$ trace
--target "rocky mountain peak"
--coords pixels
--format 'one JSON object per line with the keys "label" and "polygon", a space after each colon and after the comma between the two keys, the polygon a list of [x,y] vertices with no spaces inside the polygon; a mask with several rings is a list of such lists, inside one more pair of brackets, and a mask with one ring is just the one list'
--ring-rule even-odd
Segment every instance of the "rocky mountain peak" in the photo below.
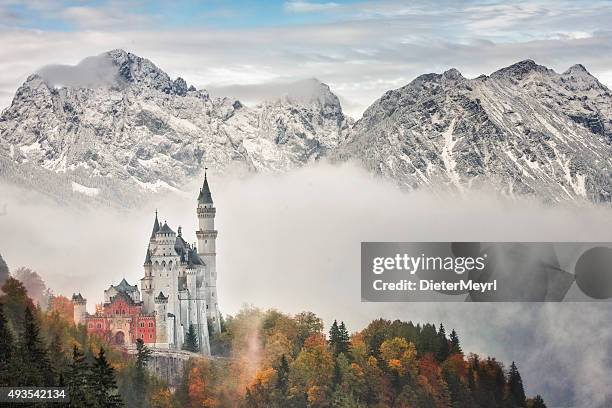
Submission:
{"label": "rocky mountain peak", "polygon": [[574,64],[576,65],[572,65],[569,69],[564,72],[564,74],[569,75],[573,74],[576,75],[591,75],[585,67],[581,64]]}
{"label": "rocky mountain peak", "polygon": [[37,188],[46,189],[55,182],[60,196],[81,195],[85,191],[104,199],[125,200],[128,194],[178,187],[199,174],[205,165],[222,172],[235,167],[255,171],[280,171],[298,167],[324,156],[335,148],[349,130],[349,124],[342,113],[340,102],[327,85],[315,79],[300,81],[288,87],[277,100],[252,107],[244,106],[237,100],[223,97],[211,98],[205,90],[197,90],[180,77],[173,79],[149,60],[123,50],[117,49],[84,60],[75,65],[56,65],[43,67],[19,88],[12,103],[0,116],[0,159],[5,160],[13,181],[19,184],[32,183],[28,175],[33,172],[46,184]]}
{"label": "rocky mountain peak", "polygon": [[447,80],[456,81],[462,80],[465,79],[460,72],[456,68],[452,68],[445,71],[442,75],[442,77]]}
{"label": "rocky mountain peak", "polygon": [[552,73],[553,71],[544,66],[539,65],[532,60],[528,59],[516,63],[509,66],[501,69],[495,72],[490,76],[493,78],[511,78],[516,80],[520,80],[526,77],[530,74],[536,72],[544,74]]}
{"label": "rocky mountain peak", "polygon": [[559,74],[529,59],[498,70],[489,77],[465,79],[454,69],[441,74],[423,74],[404,87],[387,92],[370,106],[353,128],[350,137],[339,149],[338,158],[359,160],[371,171],[395,180],[408,189],[445,186],[462,191],[480,184],[493,186],[508,195],[534,195],[549,201],[560,201],[578,199],[606,202],[612,201],[612,94],[581,66],[574,66],[565,74]]}

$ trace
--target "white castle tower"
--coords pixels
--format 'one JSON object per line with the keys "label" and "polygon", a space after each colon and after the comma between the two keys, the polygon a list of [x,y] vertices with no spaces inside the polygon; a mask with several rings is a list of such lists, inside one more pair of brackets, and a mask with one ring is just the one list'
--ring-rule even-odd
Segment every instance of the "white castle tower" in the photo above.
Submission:
{"label": "white castle tower", "polygon": [[200,353],[210,355],[209,326],[215,331],[220,331],[220,319],[216,288],[216,253],[215,243],[217,232],[214,228],[215,211],[206,174],[205,179],[197,201],[197,214],[200,228],[196,231],[198,245],[190,245],[182,238],[182,230],[180,226],[176,234],[166,223],[160,224],[157,212],[147,250],[144,265],[144,276],[141,281],[143,312],[155,314],[156,334],[155,347],[181,349],[190,326],[194,326],[197,336]]}
{"label": "white castle tower", "polygon": [[218,233],[214,226],[216,211],[208,183],[206,172],[203,186],[198,197],[197,214],[199,225],[199,229],[196,233],[198,240],[198,255],[204,262],[206,266],[205,279],[204,285],[206,292],[206,298],[210,300],[210,304],[207,305],[207,316],[210,320],[215,331],[220,331],[220,317],[218,307],[216,284],[216,239]]}

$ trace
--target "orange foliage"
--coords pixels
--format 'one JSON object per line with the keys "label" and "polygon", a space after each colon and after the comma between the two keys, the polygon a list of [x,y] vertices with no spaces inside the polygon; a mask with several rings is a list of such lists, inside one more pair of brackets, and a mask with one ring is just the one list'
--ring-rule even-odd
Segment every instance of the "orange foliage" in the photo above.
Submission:
{"label": "orange foliage", "polygon": [[276,371],[272,368],[269,368],[258,371],[255,376],[255,377],[249,387],[258,386],[267,386],[272,383],[276,375]]}
{"label": "orange foliage", "polygon": [[446,392],[446,384],[442,377],[442,371],[432,353],[427,353],[418,361],[419,373],[419,384],[429,393],[433,396],[437,407],[447,407],[449,402],[448,399],[448,395]]}
{"label": "orange foliage", "polygon": [[415,362],[416,358],[416,347],[402,338],[396,337],[392,339],[384,341],[380,346],[381,358],[386,362],[388,367],[392,370],[403,376],[404,375],[415,374],[416,370]]}
{"label": "orange foliage", "polygon": [[72,322],[74,318],[73,316],[74,306],[70,300],[66,297],[62,295],[58,295],[53,297],[50,302],[49,307],[49,311],[53,313],[57,312],[62,319],[67,322]]}
{"label": "orange foliage", "polygon": [[323,386],[318,386],[314,385],[307,389],[307,395],[309,406],[314,407],[325,407],[330,406],[327,397],[327,387]]}
{"label": "orange foliage", "polygon": [[172,394],[169,389],[165,388],[160,388],[157,392],[153,394],[150,401],[153,408],[173,408],[172,398]]}
{"label": "orange foliage", "polygon": [[310,348],[325,347],[326,343],[325,336],[322,334],[318,333],[310,335],[305,341],[304,344],[305,349],[306,348]]}
{"label": "orange foliage", "polygon": [[444,363],[444,367],[451,371],[464,381],[467,377],[468,368],[468,364],[465,360],[462,354],[457,353],[448,357]]}
{"label": "orange foliage", "polygon": [[214,391],[210,382],[211,372],[209,365],[207,361],[202,360],[197,362],[195,366],[189,371],[188,385],[189,407],[194,408],[214,408],[219,406],[214,396]]}

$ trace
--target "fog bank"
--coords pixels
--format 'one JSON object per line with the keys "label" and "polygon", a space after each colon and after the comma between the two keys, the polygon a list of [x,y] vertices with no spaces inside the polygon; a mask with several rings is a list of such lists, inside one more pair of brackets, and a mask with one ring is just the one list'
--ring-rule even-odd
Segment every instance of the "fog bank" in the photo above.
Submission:
{"label": "fog bank", "polygon": [[[360,241],[612,241],[612,210],[587,204],[549,207],[530,201],[507,201],[483,192],[461,198],[450,195],[399,191],[393,184],[384,182],[351,165],[333,166],[322,164],[283,175],[257,175],[239,179],[228,176],[208,176],[217,211],[219,296],[221,311],[232,315],[246,302],[264,308],[273,307],[290,314],[308,309],[320,315],[328,325],[334,319],[343,320],[351,331],[360,330],[375,317],[444,323],[448,330],[457,328],[465,350],[495,356],[508,364],[514,359],[519,366],[529,394],[541,393],[549,406],[599,406],[610,391],[612,340],[612,309],[608,303],[502,304],[360,303]],[[166,220],[175,231],[181,224],[185,239],[194,243],[196,224],[195,203],[198,185],[193,185],[189,194],[173,194],[158,202],[145,203],[143,210],[115,211],[95,208],[85,212],[54,206],[43,198],[11,187],[0,186],[0,204],[6,200],[8,214],[0,218],[0,252],[11,269],[24,265],[37,270],[55,292],[70,295],[77,290],[87,298],[90,312],[103,298],[103,290],[125,277],[131,284],[140,284],[143,263],[156,207],[162,222]]]}

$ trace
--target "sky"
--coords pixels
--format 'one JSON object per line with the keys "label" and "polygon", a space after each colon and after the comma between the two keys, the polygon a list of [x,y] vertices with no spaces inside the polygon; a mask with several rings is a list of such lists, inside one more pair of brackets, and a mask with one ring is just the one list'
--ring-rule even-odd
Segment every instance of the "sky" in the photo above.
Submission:
{"label": "sky", "polygon": [[314,77],[328,84],[341,99],[345,112],[357,119],[369,105],[386,91],[405,85],[420,74],[443,71],[455,66],[468,78],[486,74],[524,59],[532,59],[559,72],[579,62],[606,85],[612,86],[612,3],[608,1],[509,1],[443,1],[435,2],[382,0],[373,2],[338,1],[175,1],[34,1],[0,0],[0,107],[6,107],[20,84],[32,73],[49,64],[75,64],[87,57],[119,47],[151,60],[173,77],[180,76],[199,88],[206,88],[214,95],[236,97],[248,104],[257,102],[266,95],[265,87]]}

